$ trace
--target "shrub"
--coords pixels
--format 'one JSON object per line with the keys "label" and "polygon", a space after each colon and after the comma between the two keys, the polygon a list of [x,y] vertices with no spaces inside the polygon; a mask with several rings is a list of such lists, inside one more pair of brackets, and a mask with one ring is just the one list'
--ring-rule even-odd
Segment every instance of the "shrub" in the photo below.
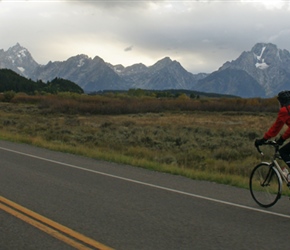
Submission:
{"label": "shrub", "polygon": [[4,96],[3,101],[5,102],[9,102],[14,98],[15,94],[15,92],[13,91],[7,91],[3,93],[3,98]]}

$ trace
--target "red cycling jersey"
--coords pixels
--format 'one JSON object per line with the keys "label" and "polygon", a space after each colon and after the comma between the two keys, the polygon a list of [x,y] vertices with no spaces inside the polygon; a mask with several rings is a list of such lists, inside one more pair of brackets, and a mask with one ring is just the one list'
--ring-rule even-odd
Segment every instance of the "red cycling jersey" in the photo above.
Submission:
{"label": "red cycling jersey", "polygon": [[281,107],[279,111],[278,116],[275,122],[271,127],[264,135],[264,139],[268,140],[269,139],[276,136],[280,131],[285,123],[288,127],[284,134],[282,136],[283,139],[285,140],[289,138],[290,136],[290,115],[289,111],[290,106],[287,107]]}

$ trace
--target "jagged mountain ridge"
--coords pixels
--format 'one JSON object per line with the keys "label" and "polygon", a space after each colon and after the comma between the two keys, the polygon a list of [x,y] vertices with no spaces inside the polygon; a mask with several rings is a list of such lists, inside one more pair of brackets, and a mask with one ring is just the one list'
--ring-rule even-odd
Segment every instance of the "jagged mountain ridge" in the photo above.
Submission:
{"label": "jagged mountain ridge", "polygon": [[40,66],[35,69],[31,75],[31,79],[41,79],[47,81],[51,79],[51,77],[60,77],[72,81],[76,83],[87,92],[90,92],[107,89],[113,89],[117,90],[125,88],[126,82],[107,65],[104,60],[97,56],[92,59],[85,55],[76,55],[78,56],[71,57],[67,60],[62,62],[50,62],[44,66]]}
{"label": "jagged mountain ridge", "polygon": [[152,89],[162,90],[167,89],[192,89],[192,86],[201,78],[205,76],[205,74],[200,74],[194,75],[188,72],[182,67],[180,63],[176,61],[172,61],[169,57],[166,57],[147,68],[144,64],[136,64],[125,68],[120,67],[119,65],[115,66],[111,66],[129,85],[131,88]]}
{"label": "jagged mountain ridge", "polygon": [[276,95],[279,91],[290,88],[290,53],[286,50],[278,49],[276,45],[268,43],[258,43],[249,51],[245,51],[235,60],[225,63],[216,71],[210,74],[199,73],[195,75],[185,70],[179,62],[173,61],[168,57],[163,58],[153,65],[148,67],[141,63],[126,67],[119,65],[112,65],[106,62],[101,58],[97,56],[92,59],[86,55],[79,55],[71,57],[65,61],[50,62],[46,65],[40,65],[34,60],[28,50],[18,43],[6,51],[0,49],[0,68],[6,68],[11,69],[21,75],[34,80],[50,81],[56,77],[67,79],[76,83],[87,92],[94,92],[102,90],[127,90],[131,88],[136,88],[160,90],[169,89],[184,89],[223,94],[237,95],[243,97],[270,97]]}
{"label": "jagged mountain ridge", "polygon": [[[228,86],[228,91],[232,85],[238,86],[247,85],[249,89],[249,94],[242,90],[239,96],[246,97],[253,97],[257,96],[262,97],[271,97],[275,95],[281,90],[290,89],[290,53],[286,50],[278,49],[276,45],[269,43],[257,43],[250,51],[242,53],[237,59],[230,62],[227,62],[220,67],[218,71],[214,72],[210,75],[198,83],[198,86],[194,86],[200,91],[204,91],[206,92],[214,90],[221,92],[215,86],[218,82],[222,81],[224,85]],[[230,80],[227,76],[232,71],[236,72]],[[223,73],[224,77],[215,78],[214,75],[220,75]],[[246,82],[246,79],[253,79],[249,81],[254,85],[249,86],[249,82]],[[241,71],[249,76],[241,77]],[[231,94],[236,94],[240,91],[230,91]],[[256,83],[260,84],[259,88]],[[238,74],[236,70],[240,70]]]}
{"label": "jagged mountain ridge", "polygon": [[16,45],[8,49],[6,52],[2,49],[0,51],[0,68],[5,68],[10,69],[19,74],[27,78],[29,78],[31,74],[39,65],[32,57],[29,51],[18,43]]}
{"label": "jagged mountain ridge", "polygon": [[214,72],[207,77],[202,79],[198,82],[199,85],[195,87],[198,91],[214,93],[221,94],[219,93],[234,95],[244,97],[265,97],[265,91],[263,87],[251,76],[243,70],[239,69],[233,69],[228,68]]}
{"label": "jagged mountain ridge", "polygon": [[[13,70],[19,74],[34,80],[50,81],[56,77],[67,79],[76,83],[83,88],[85,92],[94,92],[102,90],[127,90],[131,88],[156,89],[156,90],[171,89],[192,89],[192,86],[200,79],[208,74],[200,74],[194,75],[186,71],[177,61],[172,61],[168,56],[162,59],[153,65],[148,67],[143,64],[137,64],[127,67],[120,65],[112,65],[106,62],[101,58],[97,56],[93,59],[85,55],[79,55],[71,57],[65,61],[50,62],[46,65],[37,64],[29,53],[23,54],[23,51],[29,51],[18,43],[6,51],[0,50],[0,68],[8,68]],[[19,58],[22,52],[26,64],[19,64],[14,58]]]}

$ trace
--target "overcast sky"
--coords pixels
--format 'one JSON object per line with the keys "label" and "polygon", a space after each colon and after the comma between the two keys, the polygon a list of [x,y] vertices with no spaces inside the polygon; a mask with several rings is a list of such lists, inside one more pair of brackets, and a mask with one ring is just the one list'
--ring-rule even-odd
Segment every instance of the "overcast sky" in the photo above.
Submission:
{"label": "overcast sky", "polygon": [[268,0],[254,1],[250,0],[174,1],[106,0],[102,1],[96,0],[0,0],[0,49],[6,50],[18,42],[30,51],[34,59],[41,64],[46,64],[50,61],[63,61],[78,54],[85,54],[92,58],[98,56],[110,63],[128,66],[137,63],[143,63],[148,66],[167,56],[180,62],[185,69],[193,73],[205,72],[210,73],[216,70],[227,61],[235,60],[244,51],[250,51],[257,42],[270,42],[276,44],[278,48],[290,51],[290,1]]}

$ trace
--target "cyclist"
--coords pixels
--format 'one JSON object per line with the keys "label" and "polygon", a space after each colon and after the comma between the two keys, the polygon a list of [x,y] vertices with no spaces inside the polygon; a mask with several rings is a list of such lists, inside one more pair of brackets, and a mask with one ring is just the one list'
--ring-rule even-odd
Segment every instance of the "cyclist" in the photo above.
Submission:
{"label": "cyclist", "polygon": [[[288,127],[287,130],[275,141],[281,146],[282,146],[286,139],[290,138],[290,91],[283,91],[279,93],[277,98],[280,104],[280,110],[279,110],[277,118],[275,122],[264,135],[263,138],[255,140],[255,145],[256,147],[262,145],[269,139],[278,135],[278,134],[284,125],[285,123]],[[280,155],[284,162],[290,167],[290,142],[289,142],[281,148],[279,150]]]}

